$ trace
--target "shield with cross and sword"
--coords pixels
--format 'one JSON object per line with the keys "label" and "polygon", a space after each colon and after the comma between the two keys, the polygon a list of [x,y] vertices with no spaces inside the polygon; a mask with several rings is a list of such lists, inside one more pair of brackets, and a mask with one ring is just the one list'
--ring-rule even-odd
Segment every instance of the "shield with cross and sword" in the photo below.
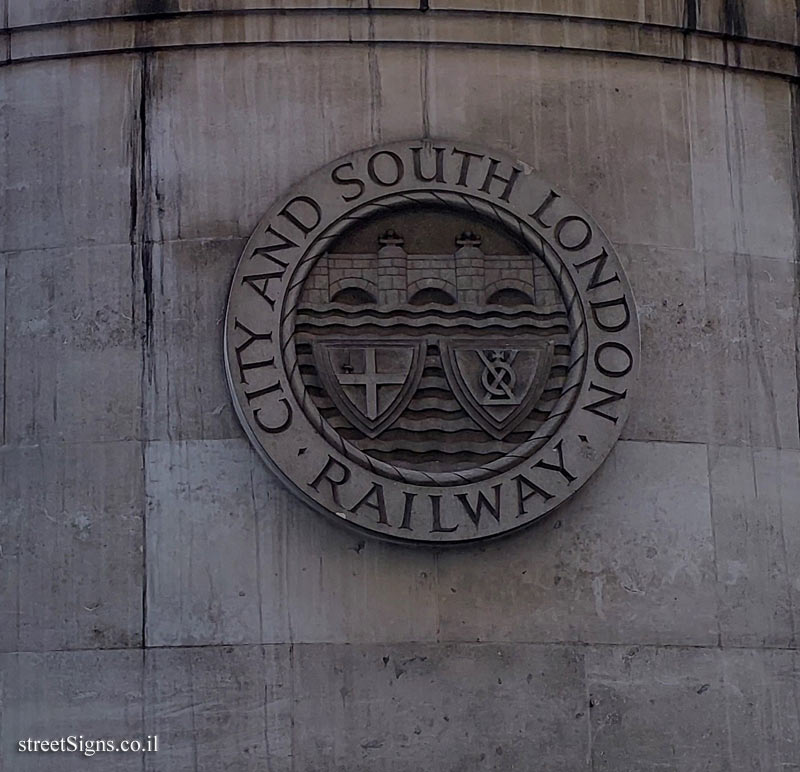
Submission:
{"label": "shield with cross and sword", "polygon": [[376,437],[395,422],[408,405],[419,385],[425,362],[425,341],[396,339],[390,340],[355,340],[331,339],[315,342],[313,346],[314,358],[325,389],[342,414],[357,428],[370,438]]}
{"label": "shield with cross and sword", "polygon": [[554,344],[550,341],[524,343],[475,337],[467,339],[441,340],[442,361],[449,386],[465,411],[494,438],[503,439],[515,429],[529,414],[544,389],[550,369]]}

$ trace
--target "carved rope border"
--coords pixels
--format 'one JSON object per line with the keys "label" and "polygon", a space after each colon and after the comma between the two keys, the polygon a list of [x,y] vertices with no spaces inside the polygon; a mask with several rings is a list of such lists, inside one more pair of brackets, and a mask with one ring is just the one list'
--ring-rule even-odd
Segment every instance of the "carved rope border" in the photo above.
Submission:
{"label": "carved rope border", "polygon": [[[587,338],[582,304],[576,287],[557,254],[545,239],[527,223],[505,208],[469,194],[446,191],[411,190],[374,199],[355,208],[332,223],[312,244],[298,263],[283,301],[280,332],[283,360],[293,394],[311,423],[333,447],[354,463],[386,478],[411,484],[431,486],[459,485],[480,482],[512,469],[537,451],[553,436],[572,408],[577,397],[586,371]],[[406,207],[412,204],[463,209],[501,222],[521,239],[547,266],[560,290],[566,307],[570,334],[570,358],[567,377],[560,397],[547,419],[539,428],[536,435],[504,456],[485,465],[466,470],[432,473],[400,467],[373,458],[342,438],[325,420],[307,393],[299,369],[294,342],[297,307],[305,280],[316,262],[327,250],[329,245],[357,222],[388,210]]]}

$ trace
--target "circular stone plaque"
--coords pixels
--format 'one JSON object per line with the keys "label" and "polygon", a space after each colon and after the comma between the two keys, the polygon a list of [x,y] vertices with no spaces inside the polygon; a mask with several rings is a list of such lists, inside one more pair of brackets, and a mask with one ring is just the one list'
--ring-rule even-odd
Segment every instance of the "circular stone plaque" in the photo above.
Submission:
{"label": "circular stone plaque", "polygon": [[254,447],[295,493],[319,510],[380,537],[411,542],[457,543],[499,535],[536,521],[575,493],[599,467],[618,437],[626,417],[639,362],[639,329],[630,287],[611,244],[586,212],[523,164],[501,153],[455,141],[404,141],[353,153],[313,173],[279,200],[258,225],[247,244],[233,278],[225,326],[226,369],[236,411]]}

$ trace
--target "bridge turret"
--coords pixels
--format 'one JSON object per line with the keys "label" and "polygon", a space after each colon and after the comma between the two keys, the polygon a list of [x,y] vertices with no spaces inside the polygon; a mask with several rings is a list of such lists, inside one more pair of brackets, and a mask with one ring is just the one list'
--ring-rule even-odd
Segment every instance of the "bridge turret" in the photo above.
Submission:
{"label": "bridge turret", "polygon": [[379,238],[380,247],[378,251],[377,269],[378,301],[381,305],[396,305],[405,303],[407,299],[407,254],[403,248],[404,240],[393,230],[389,230]]}
{"label": "bridge turret", "polygon": [[455,262],[458,298],[459,303],[466,304],[480,305],[484,302],[485,282],[485,256],[480,247],[481,237],[470,231],[461,234],[455,241],[457,248],[455,255]]}

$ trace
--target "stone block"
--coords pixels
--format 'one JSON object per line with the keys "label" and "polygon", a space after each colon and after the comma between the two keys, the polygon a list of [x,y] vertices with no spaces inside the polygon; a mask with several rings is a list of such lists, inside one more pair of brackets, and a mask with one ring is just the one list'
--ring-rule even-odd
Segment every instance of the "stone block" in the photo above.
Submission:
{"label": "stone block", "polygon": [[86,19],[146,14],[151,15],[211,11],[268,10],[340,9],[357,10],[371,8],[419,8],[419,0],[163,0],[159,2],[137,2],[133,0],[105,0],[101,4],[96,0],[73,0],[67,4],[60,0],[3,0],[9,3],[9,25],[13,27],[26,25]]}
{"label": "stone block", "polygon": [[241,772],[289,772],[292,768],[292,677],[288,647],[238,646],[154,649],[147,652],[145,676],[145,720],[148,734],[158,734],[160,751],[145,758],[145,772],[217,772],[223,768]]}
{"label": "stone block", "polygon": [[6,148],[0,216],[0,247],[1,251],[95,244],[119,244],[129,242],[131,230],[131,182],[134,172],[136,109],[139,103],[138,56],[101,56],[65,61],[40,61],[2,69],[3,106],[0,125]]}
{"label": "stone block", "polygon": [[141,645],[143,580],[142,517],[144,498],[140,444],[133,442],[6,447],[0,450],[0,558],[0,651],[127,647]]}
{"label": "stone block", "polygon": [[729,649],[722,652],[722,663],[728,700],[724,707],[724,715],[730,726],[730,772],[771,772],[775,770],[794,772],[800,768],[800,656],[796,650],[773,650]]}
{"label": "stone block", "polygon": [[708,325],[705,290],[705,260],[702,254],[689,251],[656,249],[639,246],[620,245],[618,249],[635,296],[641,332],[641,361],[639,382],[633,395],[631,412],[622,436],[630,439],[694,442],[705,442],[709,435],[710,392],[714,385],[708,373],[720,343],[714,339],[714,329]]}
{"label": "stone block", "polygon": [[563,646],[446,644],[434,645],[408,643],[393,645],[303,645],[295,647],[294,730],[297,735],[293,759],[297,772],[310,772],[322,769],[339,772],[406,772],[413,769],[433,769],[443,772],[538,769],[556,772],[576,772],[589,769],[586,697],[581,650]]}
{"label": "stone block", "polygon": [[798,631],[796,619],[800,616],[800,586],[796,578],[800,573],[800,526],[795,515],[797,502],[800,498],[800,454],[795,451],[723,447],[709,447],[709,458],[712,519],[714,526],[720,609],[721,642],[726,646],[783,647],[796,645]]}
{"label": "stone block", "polygon": [[767,772],[796,769],[800,744],[798,656],[796,651],[741,649],[655,649],[633,645],[613,648],[591,647],[585,652],[587,689],[590,699],[592,727],[592,770],[647,772],[656,768],[675,769],[688,772]]}
{"label": "stone block", "polygon": [[636,298],[642,334],[642,354],[639,386],[633,397],[631,415],[623,433],[624,438],[798,448],[797,390],[793,330],[793,271],[789,262],[764,258],[648,248],[623,244],[619,249]]}
{"label": "stone block", "polygon": [[202,645],[260,642],[261,634],[261,612],[259,598],[257,539],[252,471],[253,461],[249,448],[242,440],[223,440],[214,442],[173,443],[151,442],[146,449],[147,540],[147,644],[153,646]]}
{"label": "stone block", "polygon": [[620,442],[601,468],[576,496],[538,526],[497,542],[474,547],[447,550],[437,558],[441,637],[445,640],[626,642],[707,645],[718,641],[713,543],[710,515],[706,449],[704,445],[633,442]]}
{"label": "stone block", "polygon": [[[0,253],[0,351],[6,352],[6,288],[7,256]],[[5,364],[6,356],[0,357],[0,390],[0,445],[5,444],[6,404],[6,393]]]}
{"label": "stone block", "polygon": [[707,324],[713,332],[714,346],[708,353],[708,386],[710,397],[710,418],[709,435],[713,443],[797,449],[800,445],[800,431],[798,427],[798,390],[794,325],[795,286],[793,265],[785,260],[706,254],[706,292]]}
{"label": "stone block", "polygon": [[160,440],[209,439],[241,437],[241,429],[232,408],[222,357],[225,305],[234,268],[243,247],[243,241],[236,239],[214,241],[180,241],[153,246],[152,269],[152,326],[145,352],[144,406],[147,438]]}
{"label": "stone block", "polygon": [[79,752],[18,752],[18,740],[37,739],[59,740],[74,737],[77,745],[82,734],[85,741],[146,739],[143,717],[142,683],[143,679],[143,655],[141,651],[102,651],[0,654],[0,768],[17,772],[83,772],[94,767],[110,772],[142,772],[144,753],[107,752],[87,756]]}
{"label": "stone block", "polygon": [[729,4],[722,0],[706,0],[698,5],[698,28],[749,37],[792,43],[798,43],[798,21],[795,10],[790,4],[779,0],[748,0]]}
{"label": "stone block", "polygon": [[669,25],[682,25],[684,9],[682,0],[652,0],[644,5],[636,0],[616,0],[613,4],[605,3],[600,0],[543,0],[431,0],[430,7],[436,10],[488,10],[520,13],[566,15],[596,19],[613,19]]}
{"label": "stone block", "polygon": [[726,772],[731,769],[730,741],[735,729],[726,722],[729,694],[724,683],[720,654],[717,650],[697,648],[656,649],[632,645],[616,647],[590,647],[586,652],[586,679],[591,708],[591,743],[592,769],[596,772],[649,772],[656,769],[670,769],[685,772]]}
{"label": "stone block", "polygon": [[311,511],[283,487],[241,439],[202,442],[150,443],[147,454],[148,538],[148,644],[167,645],[255,642],[435,640],[436,634],[436,595],[434,591],[434,556],[428,551],[416,551],[363,538]]}
{"label": "stone block", "polygon": [[[594,58],[569,54],[506,49],[472,50],[466,59],[459,49],[437,48],[430,51],[426,66],[427,112],[431,136],[452,136],[504,149],[519,157],[589,210],[612,240],[675,247],[693,247],[691,177],[684,73],[679,69],[660,62],[607,58],[600,68]],[[641,147],[644,136],[647,150],[631,154],[630,147]]]}
{"label": "stone block", "polygon": [[691,144],[692,194],[696,248],[716,252],[742,253],[792,260],[794,235],[792,203],[791,100],[788,84],[779,79],[753,74],[733,77],[715,68],[690,68],[688,72],[688,122]]}
{"label": "stone block", "polygon": [[[350,531],[305,506],[274,477],[263,469],[258,477],[261,481],[260,534],[263,571],[262,586],[265,619],[279,618],[292,641],[337,642],[432,641],[437,639],[436,557],[430,550],[383,543]],[[265,630],[265,641],[279,640],[281,625],[277,624],[274,631]]]}
{"label": "stone block", "polygon": [[[165,239],[208,237],[248,236],[280,192],[336,157],[373,143],[421,134],[420,102],[415,96],[420,81],[418,55],[401,50],[338,46],[334,47],[245,47],[174,52],[155,55],[150,74],[153,97],[148,109],[153,181],[161,196],[174,204],[163,213],[159,228]],[[170,87],[180,81],[181,89]]]}
{"label": "stone block", "polygon": [[6,441],[10,443],[50,441],[84,441],[121,440],[139,437],[141,422],[141,328],[143,312],[131,280],[131,251],[129,246],[108,246],[22,252],[8,256],[6,274]]}

